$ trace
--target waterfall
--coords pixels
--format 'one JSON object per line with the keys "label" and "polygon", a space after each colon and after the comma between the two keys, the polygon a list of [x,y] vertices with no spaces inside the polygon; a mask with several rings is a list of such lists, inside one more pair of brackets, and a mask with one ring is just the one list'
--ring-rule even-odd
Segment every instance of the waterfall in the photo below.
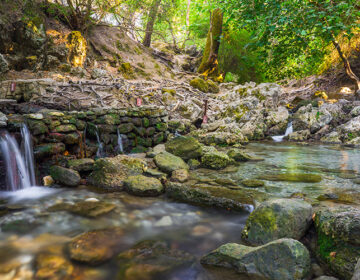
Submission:
{"label": "waterfall", "polygon": [[33,151],[33,146],[30,132],[27,126],[25,124],[21,127],[21,131],[23,142],[23,153],[25,160],[25,165],[28,171],[31,186],[35,186],[36,184],[35,167]]}
{"label": "waterfall", "polygon": [[118,138],[117,141],[118,145],[118,149],[119,153],[123,154],[124,153],[123,144],[122,136],[119,131],[119,129],[117,129],[117,134]]}
{"label": "waterfall", "polygon": [[[27,188],[32,186],[31,176],[32,176],[35,183],[35,176],[33,160],[32,151],[27,150],[23,156],[21,153],[19,147],[14,137],[9,134],[10,133],[5,132],[4,136],[1,137],[0,145],[5,163],[7,180],[7,190],[14,191]],[[25,161],[27,157],[29,164]],[[30,144],[27,148],[31,148]],[[31,156],[26,154],[26,153],[31,154]],[[30,137],[29,135],[26,136]],[[32,168],[32,170],[29,169]]]}
{"label": "waterfall", "polygon": [[96,129],[95,131],[98,144],[98,149],[96,155],[99,158],[101,158],[105,156],[104,148],[104,144],[101,141],[99,135],[98,128],[96,125]]}
{"label": "waterfall", "polygon": [[287,128],[284,135],[280,136],[273,136],[272,139],[276,142],[282,142],[284,138],[285,137],[292,133],[293,133],[293,129],[292,122],[290,121],[287,126]]}

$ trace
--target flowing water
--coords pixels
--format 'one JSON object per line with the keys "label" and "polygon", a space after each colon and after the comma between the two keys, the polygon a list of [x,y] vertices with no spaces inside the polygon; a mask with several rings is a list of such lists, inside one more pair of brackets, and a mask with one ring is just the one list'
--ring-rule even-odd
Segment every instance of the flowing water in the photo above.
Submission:
{"label": "flowing water", "polygon": [[21,133],[23,141],[23,152],[25,163],[26,169],[27,167],[30,182],[31,186],[35,186],[36,184],[35,169],[35,165],[33,152],[33,148],[31,136],[30,132],[27,126],[24,124],[21,128]]}
{"label": "flowing water", "polygon": [[284,138],[292,133],[293,133],[293,128],[291,120],[288,124],[287,128],[284,135],[280,136],[273,136],[272,139],[276,142],[282,142]]}
{"label": "flowing water", "polygon": [[118,151],[121,155],[122,154],[124,153],[123,142],[122,135],[120,133],[119,129],[117,129],[117,137],[118,137],[117,141],[118,147],[117,145]]}
{"label": "flowing water", "polygon": [[[220,276],[214,277],[221,270],[204,268],[199,263],[199,258],[222,244],[229,242],[239,242],[242,230],[249,214],[245,212],[231,212],[219,209],[203,208],[173,201],[165,197],[151,198],[134,197],[125,193],[100,193],[81,186],[76,189],[63,188],[59,189],[51,189],[43,187],[43,190],[53,190],[44,198],[31,199],[25,195],[19,197],[15,200],[6,196],[0,202],[0,275],[0,279],[12,272],[11,268],[5,271],[1,267],[8,268],[10,263],[16,263],[16,269],[34,273],[34,261],[38,253],[47,248],[66,244],[72,237],[90,230],[121,226],[125,232],[122,241],[125,250],[140,241],[152,239],[166,241],[171,247],[188,252],[197,258],[195,265],[190,265],[163,280],[188,280],[233,279],[220,273]],[[327,146],[300,145],[285,143],[255,143],[247,145],[247,150],[257,156],[263,157],[265,161],[241,163],[238,167],[215,172],[199,168],[194,174],[210,179],[227,178],[240,183],[244,179],[251,179],[268,174],[304,173],[321,175],[322,181],[314,183],[265,181],[265,186],[257,189],[261,192],[269,193],[281,197],[288,197],[295,193],[302,193],[308,198],[314,201],[318,196],[331,193],[341,197],[341,203],[348,203],[358,207],[360,200],[360,188],[358,184],[360,168],[360,151],[355,149]],[[91,199],[116,204],[115,210],[96,218],[89,218],[73,214],[67,211],[51,212],[48,207],[64,202],[72,204]],[[94,268],[76,263],[72,263],[78,270],[95,272],[97,276],[82,279],[115,279],[119,269],[116,257],[111,261]]]}
{"label": "flowing water", "polygon": [[97,158],[101,158],[105,156],[104,145],[101,141],[100,138],[98,128],[96,125],[96,130],[95,130],[98,146],[97,152],[96,154]]}

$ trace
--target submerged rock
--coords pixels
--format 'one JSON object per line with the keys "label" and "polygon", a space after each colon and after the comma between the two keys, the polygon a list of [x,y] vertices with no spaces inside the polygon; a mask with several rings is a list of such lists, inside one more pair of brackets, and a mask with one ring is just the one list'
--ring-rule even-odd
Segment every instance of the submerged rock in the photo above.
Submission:
{"label": "submerged rock", "polygon": [[131,194],[133,194],[139,196],[157,196],[163,193],[164,189],[163,185],[161,183],[158,179],[154,178],[147,177],[142,175],[138,175],[134,176],[131,176],[127,178],[124,182],[124,186],[125,190]]}
{"label": "submerged rock", "polygon": [[327,208],[316,212],[314,222],[317,235],[316,252],[317,258],[322,262],[327,264],[334,273],[342,279],[351,279],[354,272],[357,260],[360,255],[360,212],[358,209],[351,207],[338,207],[334,208]]}
{"label": "submerged rock", "polygon": [[75,261],[86,263],[92,265],[97,265],[102,263],[110,259],[116,252],[119,244],[123,236],[123,232],[121,228],[109,228],[111,229],[106,229],[90,231],[82,234],[76,237],[68,243],[67,248],[71,259]]}
{"label": "submerged rock", "polygon": [[50,169],[50,174],[53,179],[57,182],[63,185],[71,187],[75,187],[79,185],[80,183],[81,178],[78,172],[74,170],[65,168],[60,166],[52,166]]}
{"label": "submerged rock", "polygon": [[184,169],[188,170],[189,168],[187,164],[179,157],[167,152],[163,152],[155,156],[154,160],[159,169],[166,173],[171,174],[174,170]]}
{"label": "submerged rock", "polygon": [[322,178],[321,175],[316,174],[298,173],[285,173],[283,174],[271,174],[259,176],[259,179],[270,181],[281,181],[294,182],[315,183],[321,182]]}
{"label": "submerged rock", "polygon": [[48,211],[54,212],[57,211],[66,211],[82,216],[94,218],[95,217],[106,214],[112,211],[116,206],[115,204],[103,202],[95,201],[81,201],[83,202],[78,202],[75,204],[66,203],[62,203],[56,204],[48,208]]}
{"label": "submerged rock", "polygon": [[310,271],[310,256],[308,251],[302,243],[292,239],[280,239],[262,246],[256,247],[250,247],[234,243],[230,243],[223,245],[201,259],[201,263],[205,265],[217,266],[235,269],[239,273],[244,274],[252,279],[291,280],[297,280],[306,279]]}
{"label": "submerged rock", "polygon": [[102,158],[95,161],[94,170],[90,175],[88,179],[89,183],[97,187],[103,188],[109,190],[121,191],[123,189],[124,181],[130,176],[141,175],[146,168],[147,164],[144,160],[124,155],[119,155],[112,158]]}
{"label": "submerged rock", "polygon": [[170,249],[169,245],[162,241],[142,241],[130,249],[118,255],[118,260],[120,268],[118,275],[116,279],[127,280],[139,280],[162,279],[171,279],[166,277],[182,267],[189,266],[196,261],[194,257],[187,253],[176,249]]}
{"label": "submerged rock", "polygon": [[227,154],[228,156],[236,161],[242,162],[251,161],[262,161],[265,159],[258,157],[252,156],[246,153],[246,152],[239,149],[232,149],[227,152]]}
{"label": "submerged rock", "polygon": [[311,223],[312,211],[312,206],[309,204],[301,200],[291,199],[275,199],[261,203],[250,215],[246,223],[246,225],[242,233],[242,238],[248,243],[252,245],[262,245],[274,240],[282,238],[290,238],[299,240],[305,234]]}
{"label": "submerged rock", "polygon": [[202,149],[201,145],[198,140],[192,137],[188,136],[180,136],[174,138],[170,140],[165,144],[166,150],[168,152],[175,155],[180,157],[185,160],[194,159],[201,157],[202,153]]}
{"label": "submerged rock", "polygon": [[247,187],[251,188],[255,188],[262,187],[266,184],[263,181],[255,179],[245,179],[247,180],[242,180],[241,183],[242,184]]}

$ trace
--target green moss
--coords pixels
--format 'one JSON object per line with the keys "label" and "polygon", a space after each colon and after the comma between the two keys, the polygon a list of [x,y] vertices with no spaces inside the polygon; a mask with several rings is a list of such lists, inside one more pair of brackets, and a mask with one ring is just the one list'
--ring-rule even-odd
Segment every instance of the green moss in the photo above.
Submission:
{"label": "green moss", "polygon": [[176,94],[176,90],[174,89],[162,88],[162,93],[165,94],[163,93],[168,93],[172,95],[175,95]]}
{"label": "green moss", "polygon": [[262,187],[266,184],[263,181],[254,179],[249,179],[247,180],[242,180],[241,183],[242,184],[247,187],[253,188]]}
{"label": "green moss", "polygon": [[191,79],[190,84],[191,86],[205,93],[209,91],[209,87],[208,83],[204,80],[200,78],[196,78],[192,80]]}
{"label": "green moss", "polygon": [[322,259],[326,260],[330,260],[330,253],[334,251],[336,249],[336,245],[334,240],[332,238],[321,231],[319,232],[318,233],[318,238],[317,242],[318,246],[318,252]]}
{"label": "green moss", "polygon": [[145,68],[145,64],[140,62],[141,63],[137,63],[137,65],[141,68]]}
{"label": "green moss", "polygon": [[287,173],[283,174],[271,174],[259,176],[259,180],[260,179],[271,181],[279,181],[296,182],[315,183],[321,182],[322,178],[321,175],[316,174],[298,173]]}
{"label": "green moss", "polygon": [[139,55],[143,54],[143,52],[139,47],[135,47],[134,49],[135,53]]}

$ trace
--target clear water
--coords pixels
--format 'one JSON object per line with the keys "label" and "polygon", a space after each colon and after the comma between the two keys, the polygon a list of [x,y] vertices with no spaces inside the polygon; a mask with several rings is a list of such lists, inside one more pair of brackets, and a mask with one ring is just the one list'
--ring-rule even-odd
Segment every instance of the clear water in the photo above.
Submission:
{"label": "clear water", "polygon": [[[112,227],[122,227],[126,232],[122,241],[125,247],[130,247],[140,241],[151,239],[160,239],[168,242],[172,248],[183,250],[198,258],[223,244],[229,242],[239,242],[241,233],[249,213],[232,212],[208,208],[202,208],[172,201],[164,197],[152,198],[141,198],[122,193],[97,193],[83,187],[75,189],[41,189],[53,191],[35,199],[23,199],[28,196],[19,196],[15,199],[2,195],[5,199],[1,205],[10,207],[10,212],[0,218],[0,228],[14,221],[26,221],[25,231],[16,232],[0,231],[0,238],[0,279],[17,279],[8,276],[15,271],[24,271],[31,275],[34,271],[34,260],[37,254],[46,247],[56,244],[64,244],[77,235],[90,230]],[[254,143],[247,146],[247,150],[255,155],[263,157],[265,161],[243,163],[231,171],[207,172],[201,170],[194,172],[211,179],[218,178],[227,178],[237,182],[266,174],[285,173],[299,173],[320,174],[323,179],[318,183],[266,182],[266,186],[259,188],[259,191],[268,192],[281,197],[288,197],[297,192],[303,193],[310,199],[315,200],[320,194],[335,193],[352,200],[347,202],[358,207],[360,188],[354,181],[359,178],[360,166],[360,149],[339,148],[334,146],[307,146],[284,143],[280,144],[274,143],[263,144]],[[63,211],[59,212],[48,212],[47,208],[59,202],[76,203],[90,198],[95,198],[101,201],[114,203],[117,207],[111,212],[97,218],[86,218]],[[177,272],[175,276],[170,276],[164,280],[176,280],[243,279],[235,275],[225,275],[223,270],[203,268],[197,260],[196,264]],[[73,263],[76,268],[82,271],[96,271],[98,276],[84,279],[116,279],[118,267],[114,257],[114,260],[94,268],[84,265]],[[14,263],[14,269],[1,269],[9,267],[9,263]]]}

